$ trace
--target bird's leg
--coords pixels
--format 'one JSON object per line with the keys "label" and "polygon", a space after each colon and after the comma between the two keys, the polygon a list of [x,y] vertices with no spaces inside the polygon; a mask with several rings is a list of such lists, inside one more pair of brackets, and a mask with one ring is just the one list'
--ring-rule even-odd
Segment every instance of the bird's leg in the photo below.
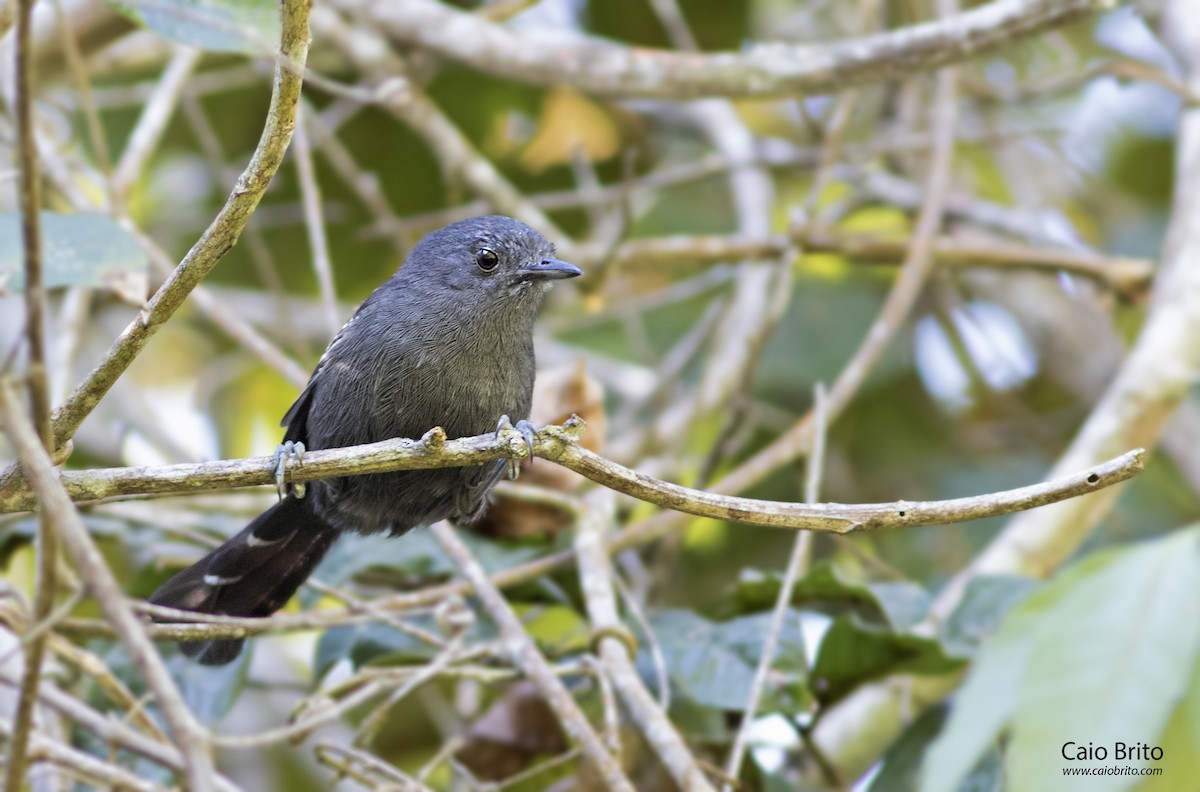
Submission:
{"label": "bird's leg", "polygon": [[[534,440],[535,428],[533,424],[527,420],[520,420],[514,428],[508,415],[502,415],[498,423],[496,433],[499,438],[506,430],[514,430],[521,434],[528,451],[528,459],[532,462],[534,458]],[[521,462],[515,458],[510,458],[508,476],[509,480],[515,480],[518,476]]]}
{"label": "bird's leg", "polygon": [[[273,456],[275,479],[278,497],[282,501],[283,497],[288,494],[288,488],[285,479],[287,460],[292,458],[298,466],[303,464],[303,455],[306,449],[303,442],[295,441],[286,441],[277,448]],[[299,499],[303,499],[306,489],[304,482],[292,482],[291,487],[291,494]]]}

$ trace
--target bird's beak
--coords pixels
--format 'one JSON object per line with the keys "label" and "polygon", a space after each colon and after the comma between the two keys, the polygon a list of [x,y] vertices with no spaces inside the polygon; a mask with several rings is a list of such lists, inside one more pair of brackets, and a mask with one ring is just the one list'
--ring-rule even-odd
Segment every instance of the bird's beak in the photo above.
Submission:
{"label": "bird's beak", "polygon": [[582,275],[582,270],[574,265],[557,259],[547,258],[540,261],[528,263],[518,268],[517,273],[520,279],[526,281],[555,280],[571,278]]}

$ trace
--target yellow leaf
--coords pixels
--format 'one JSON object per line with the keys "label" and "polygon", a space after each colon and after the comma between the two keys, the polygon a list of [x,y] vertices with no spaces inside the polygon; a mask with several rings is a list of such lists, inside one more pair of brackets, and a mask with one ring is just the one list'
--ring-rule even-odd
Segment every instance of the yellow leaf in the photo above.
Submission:
{"label": "yellow leaf", "polygon": [[570,162],[573,152],[580,148],[586,158],[592,161],[606,160],[616,154],[620,145],[620,135],[613,118],[599,105],[578,91],[567,87],[557,87],[548,92],[543,102],[540,121],[536,134],[521,154],[520,161],[526,169],[536,172],[551,166]]}

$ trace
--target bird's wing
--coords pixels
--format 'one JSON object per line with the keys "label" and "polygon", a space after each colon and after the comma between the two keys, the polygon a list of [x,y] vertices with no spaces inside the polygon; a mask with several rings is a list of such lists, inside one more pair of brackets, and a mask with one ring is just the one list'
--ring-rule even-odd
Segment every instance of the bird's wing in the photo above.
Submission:
{"label": "bird's wing", "polygon": [[306,386],[281,420],[281,426],[286,428],[284,441],[309,443],[307,423],[313,397],[322,380],[322,374],[336,358],[339,346],[344,342],[348,332],[370,301],[368,300],[360,305],[333,338],[318,362]]}

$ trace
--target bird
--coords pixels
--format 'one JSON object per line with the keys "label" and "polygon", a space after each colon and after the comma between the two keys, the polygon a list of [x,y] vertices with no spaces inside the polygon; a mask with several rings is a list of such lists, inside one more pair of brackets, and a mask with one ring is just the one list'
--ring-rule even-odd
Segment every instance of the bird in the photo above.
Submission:
{"label": "bird", "polygon": [[[329,344],[306,385],[281,422],[286,431],[277,456],[281,483],[284,457],[307,450],[345,447],[399,437],[417,438],[440,426],[448,437],[476,436],[516,425],[531,445],[533,428],[528,424],[536,366],[532,333],[538,307],[554,282],[583,274],[577,266],[557,259],[554,246],[538,232],[513,218],[494,215],[465,219],[429,233],[415,245],[397,272],[364,300]],[[444,519],[466,526],[480,518],[508,462],[500,460],[475,466],[403,471],[321,479],[280,489],[280,500],[229,540],[165,582],[148,600],[152,604],[201,613],[251,617],[265,617],[283,607],[342,533],[403,535],[414,528]],[[243,638],[180,641],[181,653],[206,666],[232,662],[243,649]]]}

